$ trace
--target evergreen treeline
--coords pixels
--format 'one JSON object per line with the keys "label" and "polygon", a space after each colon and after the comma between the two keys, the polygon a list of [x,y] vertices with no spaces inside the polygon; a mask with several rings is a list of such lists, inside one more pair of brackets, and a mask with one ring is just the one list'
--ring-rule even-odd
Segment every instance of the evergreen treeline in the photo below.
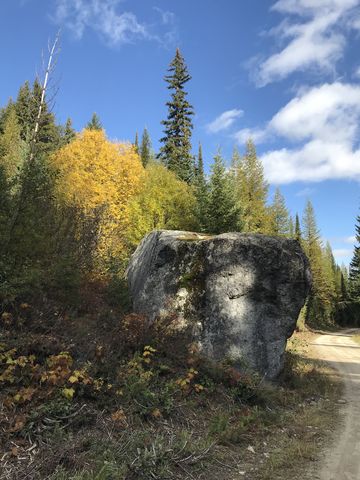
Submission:
{"label": "evergreen treeline", "polygon": [[[191,78],[181,53],[178,49],[165,79],[171,93],[160,151],[155,155],[148,130],[144,129],[140,141],[137,132],[134,144],[118,144],[107,139],[100,119],[95,112],[82,133],[75,133],[69,118],[64,125],[58,125],[45,100],[38,118],[43,86],[37,79],[32,86],[27,82],[20,88],[17,100],[11,100],[0,112],[0,237],[1,301],[9,301],[39,292],[55,293],[68,301],[77,297],[82,282],[96,279],[108,284],[120,278],[129,256],[144,234],[156,228],[184,229],[216,234],[228,231],[236,231],[284,236],[300,241],[310,260],[314,281],[304,314],[307,322],[313,324],[332,320],[337,302],[348,299],[348,277],[346,268],[337,266],[329,244],[323,246],[312,205],[308,202],[301,223],[298,215],[292,219],[280,190],[276,189],[273,198],[269,203],[269,186],[266,181],[263,166],[257,155],[254,143],[249,139],[242,154],[235,148],[230,162],[225,161],[220,150],[214,155],[209,176],[204,173],[204,161],[201,144],[195,156],[191,145],[193,108],[184,87]],[[360,246],[350,272],[351,291],[355,292],[360,269]],[[360,242],[360,225],[357,234]]]}

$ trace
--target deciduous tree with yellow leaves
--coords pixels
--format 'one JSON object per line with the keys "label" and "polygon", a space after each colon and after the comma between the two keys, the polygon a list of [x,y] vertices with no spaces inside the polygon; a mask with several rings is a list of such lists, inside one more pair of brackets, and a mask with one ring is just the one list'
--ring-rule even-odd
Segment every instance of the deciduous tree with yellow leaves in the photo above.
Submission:
{"label": "deciduous tree with yellow leaves", "polygon": [[175,174],[162,165],[154,162],[148,165],[145,171],[145,178],[140,192],[131,202],[129,210],[131,219],[128,230],[127,237],[132,246],[136,246],[145,234],[155,229],[167,229],[192,230],[197,228],[195,216],[196,208],[196,200],[193,189],[185,182],[178,179]]}
{"label": "deciduous tree with yellow leaves", "polygon": [[63,147],[53,155],[52,162],[58,173],[56,192],[59,205],[64,205],[68,208],[75,209],[82,214],[87,223],[87,233],[80,226],[79,231],[84,235],[94,235],[96,247],[93,256],[97,261],[98,267],[103,268],[112,257],[124,254],[124,249],[127,242],[124,233],[127,229],[130,221],[129,204],[131,199],[140,191],[144,170],[140,159],[133,146],[129,144],[113,143],[107,139],[103,130],[93,130],[85,129],[74,141]]}

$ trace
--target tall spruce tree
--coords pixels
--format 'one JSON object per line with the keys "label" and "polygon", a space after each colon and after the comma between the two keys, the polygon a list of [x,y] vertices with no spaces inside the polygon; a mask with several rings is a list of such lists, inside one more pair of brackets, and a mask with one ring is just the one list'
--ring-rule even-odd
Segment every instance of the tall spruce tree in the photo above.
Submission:
{"label": "tall spruce tree", "polygon": [[168,89],[172,91],[171,96],[171,100],[167,102],[168,112],[167,119],[161,122],[164,126],[164,137],[159,141],[163,144],[159,153],[159,157],[167,167],[177,175],[182,180],[191,183],[194,176],[194,159],[191,152],[191,139],[193,124],[192,125],[193,108],[187,99],[187,93],[184,89],[185,85],[191,78],[183,57],[179,49],[177,48],[175,56],[169,67],[169,75],[165,76],[165,80],[168,85]]}
{"label": "tall spruce tree", "polygon": [[240,229],[239,222],[239,217],[230,175],[227,171],[223,160],[219,151],[214,158],[214,162],[211,168],[212,172],[209,183],[208,219],[208,231],[215,234],[232,231],[237,231]]}
{"label": "tall spruce tree", "polygon": [[349,270],[349,292],[352,299],[359,301],[360,299],[360,215],[357,216],[355,228],[356,232],[356,244],[354,248],[354,251]]}
{"label": "tall spruce tree", "polygon": [[102,130],[103,128],[102,124],[100,120],[100,119],[96,113],[97,112],[94,112],[91,119],[87,124],[85,128],[91,130]]}
{"label": "tall spruce tree", "polygon": [[143,166],[146,167],[152,158],[152,149],[150,136],[146,127],[143,132],[140,148],[140,155]]}
{"label": "tall spruce tree", "polygon": [[237,169],[237,197],[241,208],[243,228],[244,232],[261,233],[268,232],[271,221],[271,217],[266,205],[268,190],[268,184],[265,179],[263,166],[261,162],[257,157],[256,149],[252,140],[247,141],[245,154]]}

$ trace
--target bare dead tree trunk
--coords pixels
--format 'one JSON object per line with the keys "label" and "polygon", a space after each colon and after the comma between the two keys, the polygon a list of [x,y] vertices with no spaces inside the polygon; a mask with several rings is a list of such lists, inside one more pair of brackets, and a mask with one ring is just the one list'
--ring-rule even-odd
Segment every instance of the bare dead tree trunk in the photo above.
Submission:
{"label": "bare dead tree trunk", "polygon": [[[36,151],[36,145],[38,138],[41,120],[44,108],[46,94],[51,74],[53,70],[55,57],[59,50],[58,50],[60,39],[60,30],[59,30],[52,45],[49,44],[48,50],[49,54],[46,68],[44,72],[44,76],[41,88],[41,97],[38,111],[30,142],[28,157],[23,164],[31,167],[34,160]],[[23,179],[20,188],[18,199],[15,210],[9,225],[7,234],[0,251],[4,254],[6,252],[11,240],[15,227],[17,223],[25,200],[26,186],[26,179]]]}
{"label": "bare dead tree trunk", "polygon": [[30,148],[29,163],[32,163],[35,153],[35,148],[37,140],[41,118],[44,105],[46,93],[51,72],[52,72],[53,66],[54,57],[56,54],[60,38],[60,30],[56,36],[52,46],[49,49],[49,54],[47,66],[45,71],[44,78],[42,85],[41,97],[38,112],[36,119],[32,138]]}

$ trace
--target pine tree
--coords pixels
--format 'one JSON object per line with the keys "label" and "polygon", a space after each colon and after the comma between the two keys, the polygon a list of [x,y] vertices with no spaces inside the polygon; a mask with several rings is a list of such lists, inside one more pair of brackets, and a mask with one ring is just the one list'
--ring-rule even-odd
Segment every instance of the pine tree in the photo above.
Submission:
{"label": "pine tree", "polygon": [[206,231],[209,223],[208,218],[208,205],[209,195],[208,188],[204,172],[204,165],[203,160],[202,147],[199,142],[199,148],[197,160],[197,164],[195,170],[195,178],[194,180],[195,194],[197,201],[197,213],[198,227],[199,231],[204,232]]}
{"label": "pine tree", "polygon": [[189,74],[183,57],[178,48],[175,57],[171,63],[169,69],[170,74],[165,77],[168,87],[172,91],[171,100],[167,102],[168,112],[167,120],[162,121],[164,127],[164,136],[160,141],[163,145],[160,150],[159,157],[167,167],[177,175],[182,180],[191,183],[194,175],[194,160],[191,151],[191,138],[193,125],[191,119],[194,114],[193,109],[187,99],[187,93],[184,89],[185,84],[192,78]]}
{"label": "pine tree", "polygon": [[356,224],[355,228],[356,232],[356,244],[354,248],[354,253],[350,264],[349,275],[349,292],[351,297],[355,300],[360,300],[360,214],[356,220]]}
{"label": "pine tree", "polygon": [[295,239],[300,242],[301,242],[302,238],[302,234],[301,229],[299,217],[297,213],[296,212],[295,229]]}
{"label": "pine tree", "polygon": [[212,172],[209,183],[208,219],[209,223],[208,227],[208,231],[215,234],[232,231],[239,231],[239,225],[238,214],[230,175],[227,173],[225,165],[220,153],[218,153],[214,158],[214,162],[211,168]]}
{"label": "pine tree", "polygon": [[285,236],[289,235],[289,213],[283,196],[278,187],[275,192],[274,199],[272,204],[270,208],[272,220],[271,231],[272,234],[281,236]]}
{"label": "pine tree", "polygon": [[101,130],[103,129],[102,124],[98,115],[94,112],[91,119],[88,123],[85,128],[91,130]]}
{"label": "pine tree", "polygon": [[246,152],[239,165],[237,171],[237,193],[236,193],[238,201],[241,206],[242,220],[244,232],[258,233],[266,233],[269,229],[271,217],[266,205],[268,189],[268,185],[265,179],[263,166],[261,162],[257,157],[255,146],[251,139],[246,143]]}
{"label": "pine tree", "polygon": [[136,130],[134,145],[135,151],[138,155],[139,153],[139,145],[138,132]]}
{"label": "pine tree", "polygon": [[143,132],[142,139],[140,147],[140,155],[143,166],[146,167],[152,158],[151,140],[148,131],[146,127]]}

